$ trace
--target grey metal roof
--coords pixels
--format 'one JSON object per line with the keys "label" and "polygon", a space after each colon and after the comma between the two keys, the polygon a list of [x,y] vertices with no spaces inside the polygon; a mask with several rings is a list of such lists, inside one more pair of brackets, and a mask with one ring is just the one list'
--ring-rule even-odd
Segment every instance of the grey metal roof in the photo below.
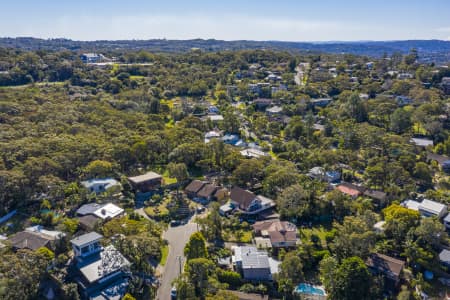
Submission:
{"label": "grey metal roof", "polygon": [[445,218],[443,220],[444,222],[449,223],[450,223],[450,213],[448,214],[447,214]]}
{"label": "grey metal roof", "polygon": [[254,268],[259,269],[266,268],[270,268],[269,260],[268,257],[267,253],[260,251],[256,250],[256,248],[252,247],[243,247],[241,254],[242,262],[242,267],[243,269]]}
{"label": "grey metal roof", "polygon": [[86,215],[92,214],[99,209],[104,206],[104,204],[92,203],[88,203],[90,204],[85,204],[83,205],[76,211],[77,215],[83,216]]}
{"label": "grey metal roof", "polygon": [[449,264],[450,262],[450,251],[445,249],[441,251],[439,255],[439,259],[441,262]]}
{"label": "grey metal roof", "polygon": [[104,237],[96,232],[89,232],[89,233],[79,236],[71,240],[71,243],[76,246],[80,247],[82,246],[98,240]]}

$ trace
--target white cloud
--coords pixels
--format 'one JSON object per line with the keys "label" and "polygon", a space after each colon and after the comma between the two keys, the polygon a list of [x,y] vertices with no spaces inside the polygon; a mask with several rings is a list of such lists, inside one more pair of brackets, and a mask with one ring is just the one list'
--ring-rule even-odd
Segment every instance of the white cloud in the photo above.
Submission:
{"label": "white cloud", "polygon": [[77,16],[63,16],[33,24],[26,24],[26,22],[0,23],[0,36],[31,36],[47,38],[62,37],[80,40],[113,39],[144,39],[159,38],[176,39],[209,38],[232,40],[246,39],[253,40],[315,41],[344,40],[374,40],[428,38],[416,30],[402,30],[394,27],[387,31],[385,26],[363,25],[349,22],[339,22],[324,20],[281,18],[269,18],[240,15],[201,15],[186,14],[182,15],[150,15],[128,16],[114,16],[110,17],[89,15]]}

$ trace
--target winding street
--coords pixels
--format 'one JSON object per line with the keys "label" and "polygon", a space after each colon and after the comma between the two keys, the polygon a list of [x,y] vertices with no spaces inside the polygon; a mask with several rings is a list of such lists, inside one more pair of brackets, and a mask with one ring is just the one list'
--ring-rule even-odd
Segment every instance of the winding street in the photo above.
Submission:
{"label": "winding street", "polygon": [[[156,300],[171,300],[170,291],[172,287],[172,282],[180,275],[180,269],[182,269],[185,261],[184,254],[184,248],[190,237],[193,233],[197,231],[197,224],[192,221],[193,219],[186,224],[174,227],[169,227],[167,231],[162,236],[168,241],[169,247],[169,253],[164,268],[160,286],[158,290]],[[181,263],[179,262],[181,257]]]}

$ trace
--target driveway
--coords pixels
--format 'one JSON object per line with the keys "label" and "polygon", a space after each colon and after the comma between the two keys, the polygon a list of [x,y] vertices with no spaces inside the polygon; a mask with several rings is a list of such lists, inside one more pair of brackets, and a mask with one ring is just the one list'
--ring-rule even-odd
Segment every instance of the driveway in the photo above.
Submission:
{"label": "driveway", "polygon": [[190,237],[193,233],[197,231],[197,224],[191,221],[184,225],[173,227],[169,227],[167,231],[162,236],[169,242],[169,252],[161,281],[161,284],[158,290],[157,297],[158,300],[170,300],[170,291],[172,287],[172,283],[179,275],[183,268],[185,262],[184,253],[184,248]]}

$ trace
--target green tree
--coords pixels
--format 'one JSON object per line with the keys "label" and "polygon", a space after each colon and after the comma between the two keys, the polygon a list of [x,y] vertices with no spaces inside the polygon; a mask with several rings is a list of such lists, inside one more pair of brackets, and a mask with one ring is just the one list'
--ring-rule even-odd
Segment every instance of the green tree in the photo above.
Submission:
{"label": "green tree", "polygon": [[367,267],[359,257],[350,257],[343,260],[342,262],[335,271],[331,271],[331,280],[327,282],[326,288],[329,293],[329,297],[334,300],[365,299],[371,299],[371,285],[372,279]]}
{"label": "green tree", "polygon": [[215,266],[213,262],[205,258],[193,258],[188,260],[186,268],[186,273],[190,283],[194,286],[195,294],[201,298],[204,298],[208,291],[209,284],[209,280],[214,274]]}
{"label": "green tree", "polygon": [[412,124],[411,121],[411,112],[402,108],[397,108],[393,113],[390,118],[390,129],[394,132],[398,134],[400,134],[404,133],[410,129]]}
{"label": "green tree", "polygon": [[206,258],[208,255],[206,247],[206,241],[204,237],[201,232],[197,232],[192,234],[189,240],[184,249],[184,253],[187,258],[188,261],[192,259],[201,258]]}
{"label": "green tree", "polygon": [[105,177],[113,175],[113,165],[111,162],[100,160],[96,160],[91,162],[84,168],[83,172],[86,177]]}
{"label": "green tree", "polygon": [[294,284],[300,283],[304,279],[303,270],[302,272],[303,266],[301,260],[294,251],[287,253],[279,267],[279,272],[276,279],[282,280],[286,280],[290,279]]}
{"label": "green tree", "polygon": [[384,213],[386,223],[385,226],[386,231],[385,232],[387,236],[394,239],[397,245],[401,245],[404,241],[406,237],[409,230],[418,226],[420,219],[420,215],[418,211],[412,210],[401,206],[397,204],[392,204],[383,210],[383,215]]}

